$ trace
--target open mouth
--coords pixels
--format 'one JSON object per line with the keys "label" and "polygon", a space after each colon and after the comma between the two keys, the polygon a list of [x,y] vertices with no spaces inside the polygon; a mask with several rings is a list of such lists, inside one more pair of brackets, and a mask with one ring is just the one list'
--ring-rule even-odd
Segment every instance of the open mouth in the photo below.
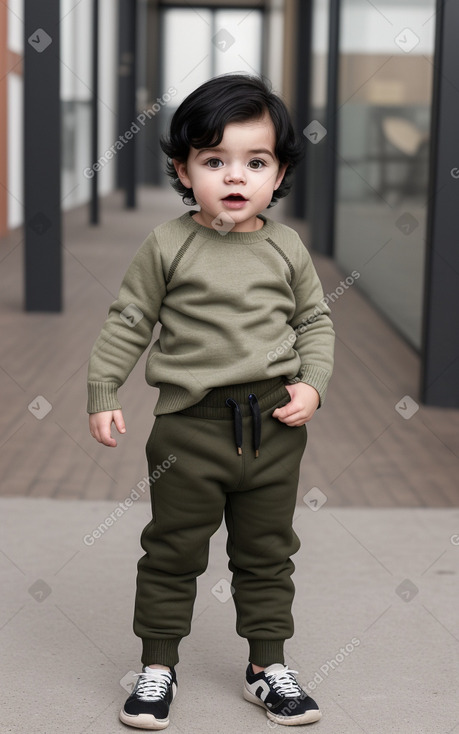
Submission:
{"label": "open mouth", "polygon": [[247,201],[246,200],[246,198],[241,194],[230,194],[224,198],[224,201],[237,202]]}

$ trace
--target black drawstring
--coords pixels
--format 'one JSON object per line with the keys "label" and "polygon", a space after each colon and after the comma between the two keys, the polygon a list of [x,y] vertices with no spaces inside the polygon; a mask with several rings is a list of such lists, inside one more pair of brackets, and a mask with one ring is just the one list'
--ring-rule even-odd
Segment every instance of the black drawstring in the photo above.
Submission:
{"label": "black drawstring", "polygon": [[248,394],[249,402],[253,418],[253,439],[254,443],[255,457],[259,457],[259,450],[261,439],[261,416],[258,401],[256,395],[252,394]]}
{"label": "black drawstring", "polygon": [[[256,459],[259,455],[259,451],[261,440],[261,413],[256,395],[251,393],[248,398],[253,420],[253,438],[255,454]],[[240,408],[237,402],[232,398],[226,398],[226,405],[233,409],[234,427],[237,450],[238,455],[242,455],[242,416]]]}
{"label": "black drawstring", "polygon": [[234,425],[235,433],[235,437],[238,455],[242,455],[242,417],[240,409],[238,404],[235,400],[231,398],[227,398],[225,402],[228,406],[233,408]]}

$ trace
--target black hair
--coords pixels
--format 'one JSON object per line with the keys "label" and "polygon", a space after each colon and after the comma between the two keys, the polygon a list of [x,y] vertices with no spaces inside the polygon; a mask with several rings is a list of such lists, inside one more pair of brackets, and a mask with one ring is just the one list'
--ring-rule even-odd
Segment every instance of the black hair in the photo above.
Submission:
{"label": "black hair", "polygon": [[160,141],[161,148],[168,157],[166,171],[171,180],[172,186],[182,197],[184,203],[191,205],[197,204],[192,189],[185,186],[178,177],[172,159],[186,164],[191,146],[197,149],[218,146],[223,138],[225,126],[231,122],[239,122],[261,118],[267,110],[274,126],[276,139],[275,154],[281,165],[288,164],[285,175],[278,189],[274,191],[270,206],[286,195],[290,189],[293,169],[303,155],[303,147],[296,135],[287,109],[283,101],[272,91],[270,83],[264,78],[242,74],[225,74],[213,78],[203,84],[185,98],[173,115],[168,136],[163,136]]}

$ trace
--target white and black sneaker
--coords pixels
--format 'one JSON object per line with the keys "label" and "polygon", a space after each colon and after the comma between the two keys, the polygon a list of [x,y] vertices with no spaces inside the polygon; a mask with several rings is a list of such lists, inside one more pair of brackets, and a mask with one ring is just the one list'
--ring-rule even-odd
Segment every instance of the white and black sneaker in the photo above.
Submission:
{"label": "white and black sneaker", "polygon": [[261,672],[254,674],[251,664],[248,665],[243,693],[244,698],[249,701],[265,708],[268,718],[278,724],[285,725],[298,725],[316,722],[321,718],[321,713],[315,701],[301,688],[294,675],[297,672],[280,663],[274,663]]}
{"label": "white and black sneaker", "polygon": [[176,674],[173,668],[169,671],[161,669],[144,667],[142,673],[138,674],[138,679],[131,694],[126,701],[124,706],[119,715],[122,722],[133,727],[150,730],[160,730],[166,728],[169,724],[169,708],[176,694],[177,688]]}

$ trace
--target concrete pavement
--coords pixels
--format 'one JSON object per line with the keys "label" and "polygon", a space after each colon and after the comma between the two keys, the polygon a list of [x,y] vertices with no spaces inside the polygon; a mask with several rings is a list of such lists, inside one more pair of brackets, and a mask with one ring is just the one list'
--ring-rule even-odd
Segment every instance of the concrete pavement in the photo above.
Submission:
{"label": "concrete pavement", "polygon": [[[303,545],[295,557],[295,637],[286,643],[287,661],[320,704],[323,720],[301,730],[331,734],[451,734],[459,732],[459,619],[458,610],[459,509],[408,509],[312,508],[300,503],[293,523]],[[0,501],[0,576],[1,580],[0,633],[3,699],[0,732],[44,734],[104,734],[131,730],[118,721],[118,711],[128,693],[132,670],[139,672],[140,645],[131,628],[137,557],[141,555],[138,535],[149,519],[149,503],[142,499],[125,508],[111,524],[103,522],[119,506],[116,502],[3,497]],[[225,550],[225,530],[223,526],[212,539],[209,569],[199,580],[192,632],[181,644],[181,660],[177,668],[179,690],[171,711],[170,734],[237,734],[244,732],[267,732],[272,728],[261,709],[244,701],[240,692],[247,659],[247,644],[236,635]]]}

